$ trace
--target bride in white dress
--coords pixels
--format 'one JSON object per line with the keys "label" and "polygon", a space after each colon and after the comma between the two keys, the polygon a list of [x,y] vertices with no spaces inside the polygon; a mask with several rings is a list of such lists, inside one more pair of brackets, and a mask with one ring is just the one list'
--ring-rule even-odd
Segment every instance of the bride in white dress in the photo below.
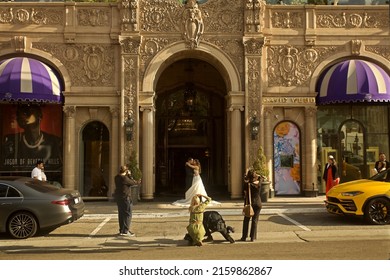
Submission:
{"label": "bride in white dress", "polygon": [[[202,180],[200,175],[201,171],[201,168],[199,160],[195,159],[195,163],[194,165],[187,163],[186,164],[191,167],[194,171],[193,181],[192,182],[192,186],[186,191],[184,199],[178,200],[172,203],[173,205],[180,206],[188,207],[190,204],[192,199],[195,195],[199,194],[203,195],[207,197],[208,196],[206,191]],[[213,200],[208,204],[211,205],[219,205],[222,203]]]}

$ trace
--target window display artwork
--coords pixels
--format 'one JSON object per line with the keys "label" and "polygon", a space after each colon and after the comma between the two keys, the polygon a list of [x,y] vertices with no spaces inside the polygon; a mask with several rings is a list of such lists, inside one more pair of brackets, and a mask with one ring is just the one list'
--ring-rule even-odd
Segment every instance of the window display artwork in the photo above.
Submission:
{"label": "window display artwork", "polygon": [[274,160],[275,194],[278,195],[293,195],[300,194],[301,179],[300,148],[300,133],[298,127],[294,124],[290,122],[281,122],[276,127],[274,131]]}
{"label": "window display artwork", "polygon": [[5,105],[1,105],[0,115],[1,119],[0,133],[2,146],[0,154],[1,161],[0,164],[2,173],[25,175],[29,174],[38,160],[43,160],[45,165],[45,172],[56,171],[60,171],[62,167],[62,110],[61,105],[15,104],[9,104]]}

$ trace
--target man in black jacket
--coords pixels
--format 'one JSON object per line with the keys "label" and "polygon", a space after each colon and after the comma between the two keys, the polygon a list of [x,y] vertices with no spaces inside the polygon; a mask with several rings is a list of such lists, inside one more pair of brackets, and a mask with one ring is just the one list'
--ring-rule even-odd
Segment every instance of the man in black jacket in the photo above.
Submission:
{"label": "man in black jacket", "polygon": [[117,205],[118,210],[119,232],[119,236],[125,236],[132,237],[136,235],[130,231],[130,228],[132,216],[132,205],[133,207],[131,192],[131,187],[140,183],[140,181],[137,181],[132,178],[131,173],[127,166],[121,166],[119,174],[115,176],[115,183],[116,187],[114,195]]}

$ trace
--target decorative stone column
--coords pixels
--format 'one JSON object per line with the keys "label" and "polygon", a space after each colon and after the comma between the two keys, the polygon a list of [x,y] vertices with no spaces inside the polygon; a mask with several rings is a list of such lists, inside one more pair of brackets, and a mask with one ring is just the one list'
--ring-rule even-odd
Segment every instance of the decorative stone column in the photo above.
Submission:
{"label": "decorative stone column", "polygon": [[244,164],[244,157],[246,153],[245,148],[243,144],[242,134],[242,121],[243,123],[242,113],[240,113],[244,111],[245,97],[245,92],[241,91],[236,92],[229,92],[227,98],[227,108],[230,113],[228,125],[228,133],[229,137],[228,141],[229,157],[229,190],[231,194],[231,199],[241,198],[242,196],[243,168]]}
{"label": "decorative stone column", "polygon": [[76,106],[64,106],[63,110],[65,114],[65,139],[63,149],[64,154],[63,171],[63,184],[64,188],[75,190],[77,189],[76,184],[76,161],[75,157],[76,153],[76,143],[75,139],[77,134],[75,130],[75,122]]}
{"label": "decorative stone column", "polygon": [[306,143],[306,152],[305,150],[306,158],[306,165],[305,172],[306,178],[304,181],[304,192],[305,196],[317,196],[318,192],[317,177],[318,168],[316,164],[317,150],[316,124],[316,114],[317,110],[316,107],[305,107],[305,118],[306,120],[305,125],[306,135],[305,139]]}
{"label": "decorative stone column", "polygon": [[230,171],[231,193],[231,198],[233,199],[242,198],[243,169],[242,168],[243,157],[242,156],[243,152],[242,139],[242,123],[241,112],[245,110],[243,106],[233,106],[228,109],[231,113],[230,143]]}
{"label": "decorative stone column", "polygon": [[[119,36],[119,42],[121,46],[121,101],[119,119],[117,122],[121,129],[117,133],[119,138],[117,143],[119,143],[119,161],[121,165],[129,163],[130,156],[134,153],[136,153],[137,161],[139,156],[139,143],[140,139],[139,126],[139,114],[138,110],[139,106],[138,101],[139,95],[139,91],[138,87],[139,83],[139,48],[141,40],[140,36],[134,34],[134,36]],[[126,139],[124,123],[130,120],[134,122],[132,135],[131,139]],[[128,1],[122,1],[122,5],[126,4],[124,7],[126,11],[134,11],[134,9],[126,10],[127,8],[131,8],[134,1],[126,0]],[[135,25],[128,25],[133,21],[129,19],[131,21],[124,21],[122,27],[130,28],[129,26],[135,27]],[[127,14],[132,17],[133,17],[133,14]]]}
{"label": "decorative stone column", "polygon": [[[256,34],[248,34],[248,37],[244,38],[245,56],[245,77],[246,81],[245,94],[245,123],[249,125],[250,120],[255,118],[255,119],[259,120],[262,106],[262,52],[265,38]],[[250,134],[246,133],[246,151],[245,164],[247,167],[252,165],[255,159],[259,146],[262,145],[263,139],[262,130],[256,138],[252,139]]]}
{"label": "decorative stone column", "polygon": [[115,175],[119,172],[119,167],[121,164],[119,156],[119,151],[118,147],[119,139],[119,129],[118,129],[120,126],[118,122],[119,112],[119,108],[117,107],[112,107],[111,109],[110,107],[111,117],[111,131],[110,152],[111,158],[110,156],[109,184],[108,197],[111,198],[113,193],[115,189],[115,184],[114,179]]}
{"label": "decorative stone column", "polygon": [[142,170],[143,174],[142,183],[142,187],[141,192],[143,200],[153,200],[154,198],[153,193],[154,195],[155,185],[154,183],[155,179],[155,174],[154,151],[154,106],[143,106],[139,109],[142,113],[142,129],[141,127],[142,135]]}

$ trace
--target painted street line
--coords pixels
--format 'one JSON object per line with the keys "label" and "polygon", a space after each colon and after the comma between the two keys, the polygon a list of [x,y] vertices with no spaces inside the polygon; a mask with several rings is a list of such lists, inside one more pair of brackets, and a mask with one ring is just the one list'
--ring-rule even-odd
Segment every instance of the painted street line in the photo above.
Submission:
{"label": "painted street line", "polygon": [[289,217],[282,213],[277,214],[281,217],[282,217],[287,220],[296,225],[302,229],[306,231],[311,231],[311,229],[310,229],[305,226],[301,224],[295,220]]}
{"label": "painted street line", "polygon": [[111,217],[107,217],[103,222],[98,225],[94,231],[92,231],[88,238],[91,238],[95,236],[100,230],[103,226],[111,220]]}

